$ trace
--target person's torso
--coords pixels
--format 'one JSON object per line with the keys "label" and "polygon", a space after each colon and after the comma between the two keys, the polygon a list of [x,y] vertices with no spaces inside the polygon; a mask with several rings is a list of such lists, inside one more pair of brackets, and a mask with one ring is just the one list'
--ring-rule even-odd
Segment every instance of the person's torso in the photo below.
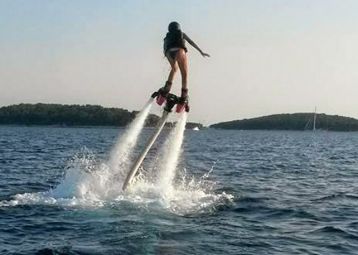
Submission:
{"label": "person's torso", "polygon": [[183,32],[179,31],[175,31],[173,32],[168,32],[165,38],[164,39],[164,53],[166,53],[169,49],[174,48],[183,48],[186,52],[187,50],[185,44],[185,42]]}

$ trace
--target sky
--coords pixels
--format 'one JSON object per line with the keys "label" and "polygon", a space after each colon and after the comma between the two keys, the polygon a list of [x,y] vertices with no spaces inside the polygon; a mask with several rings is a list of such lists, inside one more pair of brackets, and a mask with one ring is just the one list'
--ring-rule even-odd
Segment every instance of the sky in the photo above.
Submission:
{"label": "sky", "polygon": [[[23,103],[97,104],[107,107],[118,107],[130,110],[140,110],[152,92],[164,85],[169,71],[169,65],[162,52],[163,42],[170,21],[178,21],[184,31],[206,52],[210,54],[211,58],[204,58],[193,48],[189,46],[189,90],[191,109],[189,120],[208,124],[230,120],[248,118],[280,113],[313,112],[316,106],[319,113],[335,114],[358,118],[358,0],[183,0],[179,1],[145,0],[108,0],[104,1],[82,0],[0,0],[0,106]],[[175,77],[173,92],[179,93],[181,85],[180,73]]]}

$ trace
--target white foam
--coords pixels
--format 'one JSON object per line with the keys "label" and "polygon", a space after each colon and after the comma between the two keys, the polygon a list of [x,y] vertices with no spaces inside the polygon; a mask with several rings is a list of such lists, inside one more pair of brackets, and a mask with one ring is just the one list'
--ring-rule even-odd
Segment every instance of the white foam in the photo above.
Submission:
{"label": "white foam", "polygon": [[[140,178],[124,193],[120,192],[120,189],[114,194],[110,187],[107,188],[100,183],[100,178],[108,175],[102,172],[101,164],[97,165],[93,159],[93,153],[88,155],[82,155],[83,158],[77,157],[72,161],[65,178],[55,189],[45,192],[17,194],[10,200],[0,202],[0,206],[10,206],[39,204],[52,206],[52,205],[68,207],[93,208],[116,204],[121,207],[123,202],[129,202],[140,206],[150,208],[155,207],[179,215],[194,215],[202,213],[209,213],[221,204],[227,204],[232,202],[233,196],[224,192],[219,193],[215,192],[216,183],[210,180],[209,172],[198,179],[188,175],[185,171],[180,173],[179,176],[170,188],[170,193],[163,192],[161,187],[145,178]],[[94,171],[88,171],[87,168],[99,168]]]}
{"label": "white foam", "polygon": [[136,144],[139,135],[144,126],[146,120],[149,114],[154,99],[150,99],[127,128],[117,141],[110,154],[110,159],[106,162],[97,162],[94,155],[89,151],[85,149],[70,162],[66,172],[64,180],[53,190],[51,191],[51,195],[56,198],[65,198],[74,197],[87,200],[98,201],[112,199],[120,195],[122,183],[129,166],[131,154],[133,153],[133,149]]}
{"label": "white foam", "polygon": [[128,165],[130,157],[133,151],[133,149],[136,144],[139,135],[144,126],[146,118],[148,117],[154,99],[151,98],[146,104],[144,108],[138,114],[131,124],[127,128],[124,133],[118,140],[111,153],[109,161],[109,166],[113,171],[122,175],[123,176]]}
{"label": "white foam", "polygon": [[170,133],[161,149],[159,156],[161,159],[159,162],[159,176],[157,183],[160,188],[165,195],[170,195],[172,191],[173,185],[173,179],[174,179],[178,162],[181,152],[181,148],[184,137],[184,134],[187,117],[187,113],[183,111],[180,115],[179,119],[176,124],[174,129]]}
{"label": "white foam", "polygon": [[[153,166],[144,174],[140,175],[136,178],[135,183],[128,189],[127,199],[138,202],[144,203],[144,201],[150,202],[157,201],[164,208],[176,214],[183,215],[205,212],[222,203],[232,202],[233,196],[225,193],[217,194],[214,192],[215,183],[208,180],[209,176],[213,169],[196,181],[193,177],[188,178],[186,171],[181,172],[181,178],[175,178],[177,171],[177,167],[181,154],[181,149],[184,137],[185,126],[187,119],[187,112],[180,115],[175,127],[169,134],[161,149],[158,154],[157,166]],[[159,171],[155,179],[153,180],[154,171]]]}

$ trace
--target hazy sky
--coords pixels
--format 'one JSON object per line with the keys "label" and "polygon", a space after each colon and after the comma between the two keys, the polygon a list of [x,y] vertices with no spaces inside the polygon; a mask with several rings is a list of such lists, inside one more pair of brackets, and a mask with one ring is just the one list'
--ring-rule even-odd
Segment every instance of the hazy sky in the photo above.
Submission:
{"label": "hazy sky", "polygon": [[[164,84],[170,67],[162,52],[162,43],[169,22],[175,20],[181,23],[183,30],[205,51],[213,56],[208,59],[202,58],[198,52],[189,46],[189,59],[190,63],[189,86],[192,110],[189,119],[207,124],[227,120],[238,119],[278,113],[310,112],[317,106],[319,112],[349,116],[358,118],[358,0],[232,0],[202,0],[158,1],[108,0],[104,1],[78,0],[0,0],[0,106],[24,102],[31,103],[97,104],[136,110],[141,108],[151,93]],[[180,88],[180,76],[177,76],[174,85],[176,93]]]}

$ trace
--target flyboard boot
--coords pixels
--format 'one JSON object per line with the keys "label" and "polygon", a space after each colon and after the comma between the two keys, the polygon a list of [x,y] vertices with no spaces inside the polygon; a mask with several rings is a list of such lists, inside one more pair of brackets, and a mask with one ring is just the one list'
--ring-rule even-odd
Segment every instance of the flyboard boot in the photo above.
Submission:
{"label": "flyboard boot", "polygon": [[189,112],[190,109],[189,104],[188,89],[182,89],[182,92],[181,97],[178,98],[178,101],[176,107],[176,112],[179,113],[183,111],[184,109],[187,112]]}
{"label": "flyboard boot", "polygon": [[162,105],[166,100],[167,97],[169,93],[171,88],[172,82],[168,81],[167,81],[164,87],[160,88],[158,91],[153,93],[152,98],[155,98],[156,96],[156,101],[158,105]]}

